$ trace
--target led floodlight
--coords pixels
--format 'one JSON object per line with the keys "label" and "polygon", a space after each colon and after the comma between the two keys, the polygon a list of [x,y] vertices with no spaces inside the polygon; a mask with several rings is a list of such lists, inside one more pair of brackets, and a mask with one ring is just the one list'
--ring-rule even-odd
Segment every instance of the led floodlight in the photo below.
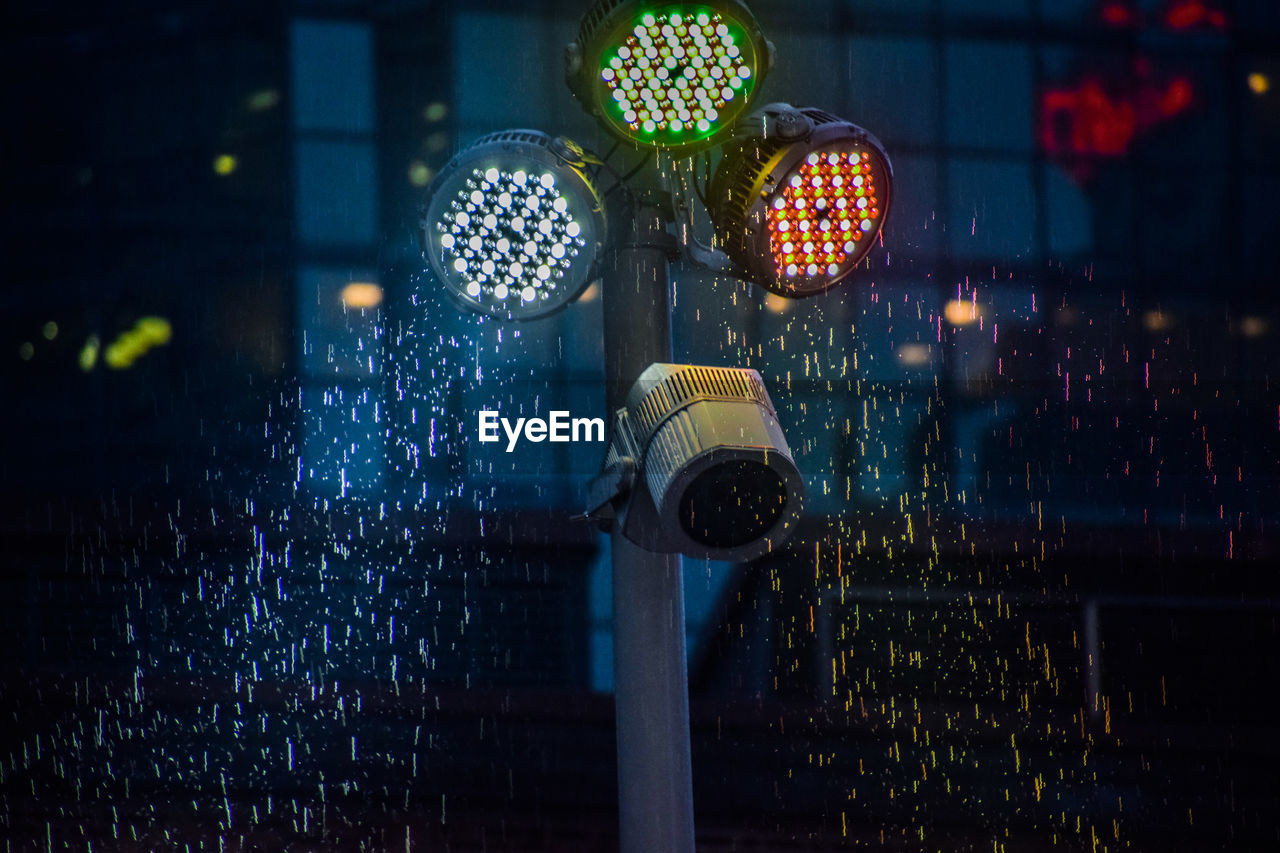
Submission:
{"label": "led floodlight", "polygon": [[625,468],[636,487],[622,529],[652,550],[720,560],[750,560],[779,547],[793,532],[803,504],[803,486],[765,386],[756,370],[657,363],[646,368],[628,394],[624,410],[620,410],[602,478],[603,491],[596,492],[592,503],[603,503],[620,479],[609,479],[610,472]]}
{"label": "led floodlight", "polygon": [[708,208],[726,253],[753,280],[780,296],[797,297],[821,293],[843,282],[870,251],[883,224],[891,197],[892,171],[888,157],[878,140],[864,129],[818,109],[770,104],[740,122],[712,181]]}
{"label": "led floodlight", "polygon": [[585,170],[585,152],[572,142],[532,130],[510,130],[486,135],[454,157],[430,186],[420,234],[431,268],[455,298],[467,308],[506,319],[527,319],[545,316],[570,303],[593,279],[607,233],[602,199]]}
{"label": "led floodlight", "polygon": [[566,76],[569,87],[587,111],[597,116],[610,132],[639,147],[663,148],[689,152],[709,146],[712,139],[728,129],[744,110],[772,62],[772,47],[764,38],[752,14],[740,0],[717,0],[701,3],[655,3],[636,0],[598,0],[581,20],[579,38],[566,49]]}

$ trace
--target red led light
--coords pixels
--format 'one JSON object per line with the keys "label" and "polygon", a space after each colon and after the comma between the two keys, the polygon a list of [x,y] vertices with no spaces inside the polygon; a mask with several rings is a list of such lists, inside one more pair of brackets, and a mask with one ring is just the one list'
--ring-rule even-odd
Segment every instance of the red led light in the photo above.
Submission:
{"label": "red led light", "polygon": [[1224,31],[1227,27],[1227,17],[1222,11],[1199,0],[1175,0],[1165,12],[1165,22],[1170,28],[1181,30],[1197,27],[1206,27]]}
{"label": "red led light", "polygon": [[779,185],[766,210],[772,256],[779,278],[832,278],[841,274],[864,256],[878,228],[881,211],[880,195],[870,156],[866,151],[831,150],[810,153]]}

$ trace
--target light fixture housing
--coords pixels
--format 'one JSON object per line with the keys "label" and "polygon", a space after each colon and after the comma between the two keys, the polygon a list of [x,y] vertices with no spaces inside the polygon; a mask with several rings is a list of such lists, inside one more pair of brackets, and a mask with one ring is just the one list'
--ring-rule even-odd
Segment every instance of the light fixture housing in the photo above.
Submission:
{"label": "light fixture housing", "polygon": [[748,278],[783,297],[801,297],[822,293],[846,281],[876,242],[889,208],[892,191],[892,167],[882,144],[866,130],[822,110],[774,103],[757,110],[739,123],[710,184],[708,208],[724,251]]}
{"label": "light fixture housing", "polygon": [[619,410],[605,464],[606,473],[626,469],[626,482],[635,481],[620,522],[624,534],[650,550],[716,560],[745,561],[778,549],[794,531],[803,506],[804,488],[772,403],[758,372],[751,369],[654,363],[643,372],[629,392],[624,407]]}
{"label": "light fixture housing", "polygon": [[552,137],[540,131],[520,129],[487,134],[452,158],[428,188],[420,223],[420,240],[431,269],[455,300],[467,309],[505,319],[518,320],[544,317],[570,304],[597,276],[597,265],[607,238],[604,202],[587,168],[592,156],[570,140]]}
{"label": "light fixture housing", "polygon": [[752,13],[741,0],[707,0],[703,2],[645,2],[641,0],[597,0],[581,19],[578,39],[566,48],[566,80],[576,99],[614,135],[639,148],[667,149],[688,154],[711,146],[730,132],[736,119],[746,110],[773,61],[773,46],[766,40]]}

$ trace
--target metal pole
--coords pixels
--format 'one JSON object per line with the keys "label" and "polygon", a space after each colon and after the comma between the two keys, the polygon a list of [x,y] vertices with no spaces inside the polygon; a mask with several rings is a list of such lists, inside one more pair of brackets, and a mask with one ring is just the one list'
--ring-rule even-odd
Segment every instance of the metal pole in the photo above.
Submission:
{"label": "metal pole", "polygon": [[[621,853],[694,853],[694,843],[688,696],[681,564],[677,555],[658,554],[643,549],[615,530],[611,537],[614,629],[614,661],[620,829]],[[629,214],[614,218],[625,229],[609,256],[603,283],[603,304],[607,402],[611,413],[623,405],[628,390],[646,366],[671,360],[671,348],[668,263],[674,244],[661,211],[655,205],[621,205]]]}

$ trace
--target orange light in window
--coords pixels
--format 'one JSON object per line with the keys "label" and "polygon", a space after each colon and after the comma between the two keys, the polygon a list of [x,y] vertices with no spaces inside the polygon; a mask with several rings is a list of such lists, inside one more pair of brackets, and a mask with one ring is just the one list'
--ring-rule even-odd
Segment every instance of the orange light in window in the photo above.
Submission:
{"label": "orange light in window", "polygon": [[966,326],[977,322],[980,312],[977,306],[969,301],[955,299],[946,303],[943,313],[946,320],[954,326]]}
{"label": "orange light in window", "polygon": [[345,307],[351,309],[365,309],[377,307],[383,300],[383,290],[378,284],[369,282],[351,282],[344,287],[341,293],[341,298]]}

